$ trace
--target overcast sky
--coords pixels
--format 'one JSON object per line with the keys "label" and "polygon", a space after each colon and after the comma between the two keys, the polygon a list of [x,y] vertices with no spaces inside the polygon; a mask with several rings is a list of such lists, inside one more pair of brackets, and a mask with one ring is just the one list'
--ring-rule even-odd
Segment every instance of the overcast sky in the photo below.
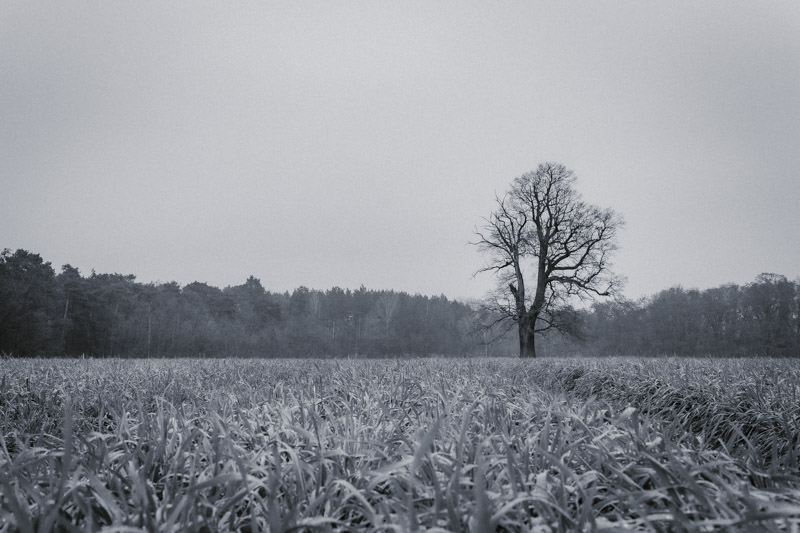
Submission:
{"label": "overcast sky", "polygon": [[634,298],[676,285],[704,288],[728,282],[747,283],[766,270],[797,278],[800,267],[800,2],[781,2],[375,2],[23,2],[0,3],[0,248],[26,248],[59,266],[69,262],[83,271],[134,273],[140,281],[204,281],[217,286],[240,284],[252,273],[270,290],[366,286],[461,298],[481,296],[494,285],[489,275],[471,279],[484,260],[469,243],[475,228],[515,177],[545,161],[561,162],[578,174],[578,188],[589,202],[619,211],[628,222],[620,237],[615,270],[629,278],[624,295]]}

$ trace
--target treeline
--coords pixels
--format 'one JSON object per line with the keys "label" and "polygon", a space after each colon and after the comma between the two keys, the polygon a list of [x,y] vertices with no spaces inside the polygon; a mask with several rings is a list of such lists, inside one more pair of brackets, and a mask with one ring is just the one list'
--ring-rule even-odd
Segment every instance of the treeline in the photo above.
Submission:
{"label": "treeline", "polygon": [[143,284],[130,275],[92,273],[87,277],[68,264],[58,273],[36,253],[4,250],[0,256],[0,352],[13,355],[170,356],[247,356],[270,357],[286,356],[389,355],[414,355],[483,353],[472,308],[443,296],[431,297],[391,291],[331,289],[323,292],[301,287],[290,293],[273,293],[265,290],[259,280],[251,276],[243,284],[222,289],[198,282],[181,287],[177,283]]}
{"label": "treeline", "polygon": [[[21,250],[0,252],[0,353],[19,355],[157,356],[237,356],[274,357],[285,356],[506,355],[518,353],[517,333],[500,325],[488,330],[481,325],[494,323],[496,317],[485,315],[477,304],[472,306],[440,296],[432,297],[389,291],[332,289],[321,291],[300,287],[289,293],[268,292],[252,275],[243,284],[222,289],[198,282],[181,287],[176,283],[142,284],[132,275],[90,273],[87,277],[68,264],[58,273],[37,254]],[[545,335],[540,342],[542,356],[567,355],[800,356],[800,281],[791,281],[779,274],[761,274],[754,282],[742,286],[731,284],[705,290],[672,288],[639,300],[596,303],[590,310],[574,313],[579,339],[567,339],[556,334]]]}
{"label": "treeline", "polygon": [[641,355],[786,356],[800,356],[800,280],[792,282],[782,275],[761,273],[752,283],[742,286],[731,284],[705,290],[687,290],[677,287],[663,291],[652,297],[636,301],[626,301],[594,304],[591,312],[584,314],[586,343],[572,348],[581,352],[603,355]]}

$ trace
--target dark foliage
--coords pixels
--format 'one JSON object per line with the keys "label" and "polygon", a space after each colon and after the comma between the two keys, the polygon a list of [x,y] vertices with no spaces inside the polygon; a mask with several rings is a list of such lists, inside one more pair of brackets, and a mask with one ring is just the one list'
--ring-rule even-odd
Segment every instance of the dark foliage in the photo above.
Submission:
{"label": "dark foliage", "polygon": [[[332,288],[324,292],[300,287],[291,293],[270,293],[252,276],[241,285],[220,289],[197,281],[181,288],[177,283],[139,284],[133,275],[91,273],[83,277],[75,267],[64,265],[59,274],[37,254],[21,250],[0,252],[0,352],[16,356],[61,355],[160,357],[186,356],[231,357],[326,356],[360,355],[377,356],[414,355],[511,355],[517,350],[515,335],[483,310],[440,296],[430,297],[399,292]],[[567,310],[570,336],[549,332],[541,337],[541,352],[543,356],[561,355],[800,356],[800,280],[792,281],[777,274],[762,274],[745,286],[730,284],[701,291],[675,287],[641,300],[597,303],[588,311]]]}
{"label": "dark foliage", "polygon": [[743,286],[731,284],[705,290],[687,290],[680,287],[674,287],[642,300],[595,304],[591,312],[585,314],[588,343],[580,348],[580,352],[607,355],[682,355],[745,356],[800,356],[800,280],[792,282],[783,276],[774,274],[761,274],[753,282]]}
{"label": "dark foliage", "polygon": [[92,273],[84,278],[76,268],[66,264],[59,275],[39,255],[20,250],[0,253],[0,351],[17,356],[54,355],[127,356],[254,356],[265,357],[291,356],[439,354],[456,355],[483,351],[473,332],[474,312],[468,305],[439,296],[431,297],[402,292],[369,290],[363,287],[353,291],[336,287],[323,292],[301,287],[288,294],[268,292],[257,278],[251,276],[241,285],[220,289],[197,281],[181,288],[177,283],[145,284],[136,282],[134,275]]}

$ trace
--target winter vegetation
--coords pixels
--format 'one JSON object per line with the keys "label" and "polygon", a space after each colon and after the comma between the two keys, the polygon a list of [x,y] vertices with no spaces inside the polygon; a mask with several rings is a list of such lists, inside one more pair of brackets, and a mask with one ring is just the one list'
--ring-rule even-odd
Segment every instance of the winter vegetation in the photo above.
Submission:
{"label": "winter vegetation", "polygon": [[[800,299],[800,284],[777,274],[763,274],[745,286],[727,285],[702,291],[675,287],[639,301],[625,301],[610,263],[622,217],[584,202],[574,187],[577,178],[562,165],[547,163],[518,178],[476,235],[499,285],[487,301],[468,303],[390,290],[341,289],[270,292],[252,275],[242,285],[219,288],[203,283],[138,283],[133,275],[82,273],[68,264],[58,273],[38,255],[22,249],[0,253],[0,533],[15,531],[267,531],[477,531],[798,531],[800,523],[800,362]],[[696,355],[744,357],[696,359]]]}
{"label": "winter vegetation", "polygon": [[796,531],[800,524],[800,367],[795,359],[484,359],[309,360],[219,359],[7,359],[0,361],[0,489],[0,531],[539,531]]}
{"label": "winter vegetation", "polygon": [[0,533],[493,533],[800,533],[800,178],[800,11],[796,0],[759,5],[753,2],[512,2],[508,3],[380,2],[33,2],[0,3],[0,431]]}
{"label": "winter vegetation", "polygon": [[[182,287],[175,283],[150,284],[138,283],[133,275],[91,273],[86,277],[68,264],[58,273],[40,255],[25,250],[0,252],[0,352],[13,356],[218,357],[276,357],[481,355],[514,356],[520,352],[515,322],[495,323],[503,315],[476,303],[390,291],[331,289],[320,291],[301,287],[289,293],[269,292],[252,276],[241,285],[220,289],[197,281]],[[724,356],[800,357],[800,280],[791,281],[779,274],[762,274],[747,285],[728,284],[705,290],[674,287],[640,300],[604,300],[569,313],[571,329],[566,336],[556,329],[543,333],[537,344],[539,356],[573,355]]]}
{"label": "winter vegetation", "polygon": [[0,350],[12,355],[45,355],[151,357],[203,356],[210,357],[255,357],[417,354],[466,354],[476,346],[471,325],[473,311],[469,306],[440,296],[409,295],[405,292],[343,289],[336,287],[323,291],[300,287],[289,293],[268,292],[257,278],[250,276],[243,284],[222,289],[197,282],[180,287],[177,283],[141,284],[131,275],[93,273],[83,277],[76,268],[65,264],[58,275],[40,256],[20,249],[13,253],[7,250],[0,257]]}
{"label": "winter vegetation", "polygon": [[496,198],[497,207],[485,222],[484,228],[476,231],[477,245],[490,259],[482,270],[496,274],[498,287],[486,307],[502,321],[516,323],[520,357],[536,357],[535,341],[539,334],[554,331],[580,339],[579,319],[572,306],[575,301],[616,295],[623,280],[611,270],[611,257],[616,247],[616,234],[625,222],[614,210],[599,208],[585,202],[575,188],[577,178],[572,171],[557,163],[542,163],[535,170],[516,177],[505,196]]}

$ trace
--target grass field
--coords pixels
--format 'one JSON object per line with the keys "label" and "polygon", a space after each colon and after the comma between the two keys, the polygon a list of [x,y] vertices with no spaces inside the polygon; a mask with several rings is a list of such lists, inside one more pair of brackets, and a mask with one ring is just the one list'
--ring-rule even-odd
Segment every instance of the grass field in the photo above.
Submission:
{"label": "grass field", "polygon": [[0,360],[0,422],[3,436],[0,454],[0,531],[102,530],[123,532],[176,530],[221,531],[799,531],[800,520],[800,360],[620,359],[508,360],[504,359],[348,360]]}

